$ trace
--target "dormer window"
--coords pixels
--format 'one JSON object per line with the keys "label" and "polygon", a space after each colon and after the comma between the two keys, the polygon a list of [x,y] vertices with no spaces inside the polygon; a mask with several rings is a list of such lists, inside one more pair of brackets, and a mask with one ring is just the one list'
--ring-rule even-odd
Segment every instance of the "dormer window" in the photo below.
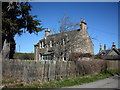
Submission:
{"label": "dormer window", "polygon": [[46,47],[46,43],[44,42],[43,41],[44,45],[43,43],[43,48]]}
{"label": "dormer window", "polygon": [[42,48],[44,48],[44,42],[42,42]]}
{"label": "dormer window", "polygon": [[39,48],[41,48],[41,43],[39,43]]}
{"label": "dormer window", "polygon": [[41,41],[39,44],[39,48],[43,47],[41,45]]}

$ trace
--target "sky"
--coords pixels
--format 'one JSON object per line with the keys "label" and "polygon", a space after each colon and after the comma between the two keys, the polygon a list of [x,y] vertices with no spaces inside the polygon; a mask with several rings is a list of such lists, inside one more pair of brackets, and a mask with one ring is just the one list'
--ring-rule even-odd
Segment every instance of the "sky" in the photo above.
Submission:
{"label": "sky", "polygon": [[[94,45],[94,54],[97,54],[99,51],[99,45],[102,44],[102,45],[106,44],[108,50],[109,49],[110,49],[113,42],[115,42],[117,49],[118,47],[118,3],[116,2],[30,2],[31,6],[32,6],[32,10],[30,13],[33,15],[37,15],[37,19],[42,21],[42,24],[44,28],[50,28],[51,32],[51,34],[53,34],[53,30],[58,30],[59,28],[59,24],[58,22],[63,15],[65,15],[69,16],[72,20],[74,22],[80,22],[80,18],[84,18],[87,24],[88,29],[87,31],[92,38],[96,38],[94,39],[92,39],[92,41]],[[45,31],[42,31],[38,33],[38,35],[26,33],[20,36],[16,35],[15,37],[16,43],[16,52],[29,53],[34,52],[34,46],[40,39],[44,38],[45,33],[43,32]]]}

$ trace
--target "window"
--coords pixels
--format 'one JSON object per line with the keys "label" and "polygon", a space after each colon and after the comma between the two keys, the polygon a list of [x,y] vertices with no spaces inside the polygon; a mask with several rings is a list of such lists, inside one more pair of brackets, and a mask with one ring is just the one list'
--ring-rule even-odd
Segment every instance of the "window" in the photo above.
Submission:
{"label": "window", "polygon": [[52,41],[52,46],[54,46],[54,41]]}
{"label": "window", "polygon": [[46,47],[46,43],[44,41],[43,43],[43,47]]}
{"label": "window", "polygon": [[43,59],[41,60],[52,60],[53,59],[53,55],[49,54],[45,55],[42,55]]}
{"label": "window", "polygon": [[41,45],[40,45],[42,49],[42,42],[40,42]]}
{"label": "window", "polygon": [[50,55],[48,55],[48,60],[52,60],[52,56]]}
{"label": "window", "polygon": [[47,55],[43,55],[43,60],[47,60]]}
{"label": "window", "polygon": [[64,60],[68,59],[67,58],[67,54],[65,52],[64,54]]}

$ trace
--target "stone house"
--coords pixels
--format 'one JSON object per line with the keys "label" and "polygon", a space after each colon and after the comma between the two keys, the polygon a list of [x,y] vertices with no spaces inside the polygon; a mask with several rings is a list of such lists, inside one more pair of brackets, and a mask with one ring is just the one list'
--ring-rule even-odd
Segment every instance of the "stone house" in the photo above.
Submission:
{"label": "stone house", "polygon": [[115,44],[114,41],[111,47],[111,49],[106,49],[106,44],[104,44],[104,49],[102,49],[102,45],[100,43],[100,49],[98,55],[114,55],[112,56],[116,55],[120,55],[120,49],[119,48],[117,49]]}
{"label": "stone house", "polygon": [[85,53],[89,53],[93,55],[94,53],[94,46],[90,37],[88,34],[87,29],[87,24],[83,18],[80,22],[80,29],[69,31],[64,32],[51,35],[50,34],[50,29],[47,29],[45,32],[45,37],[43,39],[39,40],[39,42],[38,43],[34,45],[34,59],[37,60],[62,60],[64,61],[69,59],[70,52],[71,53],[76,52]]}
{"label": "stone house", "polygon": [[102,45],[100,43],[100,49],[98,54],[96,55],[101,55],[103,59],[120,59],[120,48],[116,48],[116,46],[114,42],[113,43],[111,47],[111,49],[106,49],[106,44],[104,44],[104,49],[102,49]]}

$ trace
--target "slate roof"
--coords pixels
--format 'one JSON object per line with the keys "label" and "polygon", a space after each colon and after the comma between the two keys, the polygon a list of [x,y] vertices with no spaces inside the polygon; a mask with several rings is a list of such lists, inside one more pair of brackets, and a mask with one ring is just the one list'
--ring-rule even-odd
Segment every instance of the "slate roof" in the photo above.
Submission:
{"label": "slate roof", "polygon": [[118,50],[120,53],[120,48]]}
{"label": "slate roof", "polygon": [[49,35],[48,37],[60,35],[64,34],[68,34],[73,33],[81,30],[79,29],[75,30],[67,31],[55,34]]}
{"label": "slate roof", "polygon": [[113,49],[119,56],[120,54],[120,47],[119,49],[115,48],[114,48],[107,50],[103,50],[96,55],[109,55],[109,54]]}
{"label": "slate roof", "polygon": [[[74,34],[76,35],[78,32],[79,31],[81,30],[79,29],[75,30],[67,31],[55,34],[53,34],[46,37],[49,38],[51,41],[53,38],[53,41],[56,36],[68,35],[69,36],[71,34],[75,35]],[[38,41],[41,42],[45,40],[45,38],[44,38],[40,40]]]}
{"label": "slate roof", "polygon": [[114,48],[113,48],[115,52],[119,55],[120,55],[120,49]]}

